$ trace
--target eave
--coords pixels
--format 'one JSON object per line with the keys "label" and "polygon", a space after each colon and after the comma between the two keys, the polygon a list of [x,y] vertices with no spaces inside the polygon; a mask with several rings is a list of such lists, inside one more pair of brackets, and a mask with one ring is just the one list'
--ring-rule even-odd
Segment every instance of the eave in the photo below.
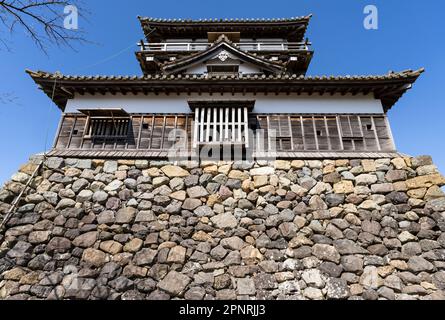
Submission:
{"label": "eave", "polygon": [[282,19],[204,19],[200,20],[182,19],[161,19],[142,17],[138,17],[147,40],[150,42],[155,42],[163,40],[170,37],[186,37],[192,35],[199,37],[207,37],[207,32],[240,32],[246,37],[260,33],[265,35],[281,36],[291,41],[301,41],[303,40],[312,15],[307,16]]}
{"label": "eave", "polygon": [[214,76],[210,77],[206,75],[172,75],[118,76],[68,76],[40,71],[26,71],[39,86],[63,112],[68,99],[72,99],[76,95],[118,93],[125,94],[161,94],[200,93],[221,94],[225,93],[284,94],[332,95],[337,94],[343,95],[374,94],[375,98],[381,99],[385,112],[389,110],[415,82],[424,71],[423,68],[415,71],[411,70],[377,76],[310,76],[284,75],[278,74],[266,76],[251,75],[237,76]]}

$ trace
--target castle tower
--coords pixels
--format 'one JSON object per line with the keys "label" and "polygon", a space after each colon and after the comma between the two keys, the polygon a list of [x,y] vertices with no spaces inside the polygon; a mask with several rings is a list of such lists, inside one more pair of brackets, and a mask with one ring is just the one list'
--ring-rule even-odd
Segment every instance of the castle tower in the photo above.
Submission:
{"label": "castle tower", "polygon": [[0,210],[5,227],[0,236],[0,298],[38,299],[211,299],[349,299],[381,297],[387,299],[445,299],[444,230],[445,197],[440,188],[445,182],[428,156],[411,158],[397,151],[386,114],[411,87],[424,70],[408,70],[380,75],[348,76],[307,76],[307,70],[314,54],[305,35],[311,16],[297,18],[264,20],[169,20],[139,18],[145,37],[135,55],[143,73],[139,76],[74,76],[38,71],[26,71],[63,112],[53,147],[46,155],[33,157],[0,192]]}

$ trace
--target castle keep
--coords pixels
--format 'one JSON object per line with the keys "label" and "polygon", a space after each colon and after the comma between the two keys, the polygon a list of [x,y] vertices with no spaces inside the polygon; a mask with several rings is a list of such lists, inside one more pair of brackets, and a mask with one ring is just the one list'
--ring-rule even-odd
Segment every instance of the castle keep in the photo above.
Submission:
{"label": "castle keep", "polygon": [[0,232],[0,299],[390,299],[445,299],[445,196],[441,188],[445,180],[428,156],[409,157],[396,149],[386,114],[412,86],[424,70],[408,70],[374,76],[306,76],[314,52],[304,34],[311,18],[307,17],[266,20],[169,20],[139,18],[145,37],[135,55],[142,71],[141,76],[72,76],[40,71],[26,71],[63,112],[53,148],[44,155],[34,155],[0,191],[0,214],[4,227]]}

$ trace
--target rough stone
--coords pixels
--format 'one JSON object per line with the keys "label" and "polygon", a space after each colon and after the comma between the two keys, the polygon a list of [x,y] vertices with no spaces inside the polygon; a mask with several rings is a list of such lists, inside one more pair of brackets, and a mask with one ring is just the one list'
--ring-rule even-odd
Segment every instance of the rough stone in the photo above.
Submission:
{"label": "rough stone", "polygon": [[72,243],[73,243],[74,246],[85,248],[91,247],[96,241],[98,237],[97,232],[95,231],[91,232],[89,232],[81,235],[75,238]]}
{"label": "rough stone", "polygon": [[186,177],[190,175],[190,173],[180,167],[176,166],[166,165],[168,166],[163,166],[161,169],[164,174],[170,178],[181,177]]}
{"label": "rough stone", "polygon": [[35,232],[31,232],[28,237],[28,241],[32,244],[38,244],[47,242],[49,240],[51,233],[51,231],[33,231]]}
{"label": "rough stone", "polygon": [[179,296],[186,288],[191,281],[191,279],[185,275],[177,272],[175,271],[170,271],[158,284],[158,288],[166,292],[171,295],[175,296]]}
{"label": "rough stone", "polygon": [[214,225],[218,228],[223,229],[230,229],[235,228],[238,224],[237,219],[230,213],[225,213],[214,216],[210,219]]}
{"label": "rough stone", "polygon": [[325,284],[325,282],[322,278],[322,276],[319,270],[317,269],[311,269],[309,270],[305,270],[302,274],[301,276],[302,278],[308,286],[313,286],[317,288],[323,288]]}
{"label": "rough stone", "polygon": [[408,265],[408,270],[409,270],[416,273],[423,271],[431,271],[435,269],[434,265],[422,257],[416,256],[409,258]]}
{"label": "rough stone", "polygon": [[345,271],[350,272],[361,272],[363,269],[363,259],[357,256],[351,255],[349,256],[343,256],[341,260],[342,265]]}
{"label": "rough stone", "polygon": [[385,178],[387,181],[392,182],[403,181],[407,179],[407,175],[405,170],[391,170],[386,174]]}
{"label": "rough stone", "polygon": [[256,294],[256,290],[254,281],[252,279],[246,278],[244,279],[237,279],[237,290],[236,290],[238,295],[254,295]]}
{"label": "rough stone", "polygon": [[354,186],[352,182],[350,181],[342,181],[335,184],[334,185],[334,193],[341,194],[349,194],[354,192]]}
{"label": "rough stone", "polygon": [[[53,169],[45,168],[30,186],[3,234],[0,256],[0,299],[195,299],[369,299],[411,299],[428,300],[445,298],[444,248],[445,244],[445,193],[440,189],[445,182],[429,157],[413,159],[406,157],[390,159],[313,160],[236,162],[197,162],[183,161],[176,167],[165,161],[131,160],[95,160],[65,159]],[[0,190],[0,214],[6,214],[10,203],[21,190],[35,167],[31,162]],[[185,176],[172,177],[161,169],[170,165]],[[77,274],[80,286],[76,289],[72,284]]]}
{"label": "rough stone", "polygon": [[364,254],[368,254],[367,250],[359,246],[358,244],[351,240],[347,239],[340,239],[335,241],[334,242],[334,246],[338,251],[341,255],[347,255]]}
{"label": "rough stone", "polygon": [[180,246],[176,246],[171,249],[170,250],[168,255],[167,262],[174,263],[178,263],[183,264],[185,260],[186,254],[186,248]]}
{"label": "rough stone", "polygon": [[90,264],[95,267],[102,267],[107,261],[107,257],[105,253],[99,250],[93,249],[94,248],[89,248],[83,251],[82,260],[89,264]]}
{"label": "rough stone", "polygon": [[312,252],[315,256],[322,260],[330,261],[335,263],[339,263],[340,259],[340,255],[338,251],[332,246],[324,244],[315,244],[313,247]]}
{"label": "rough stone", "polygon": [[136,216],[137,211],[136,209],[131,207],[127,207],[127,208],[120,209],[116,214],[116,220],[115,218],[116,223],[123,224],[128,224],[133,222]]}
{"label": "rough stone", "polygon": [[115,255],[121,252],[123,247],[121,243],[111,240],[107,240],[109,241],[105,241],[100,244],[100,249],[104,251],[113,255]]}
{"label": "rough stone", "polygon": [[150,265],[152,264],[157,254],[157,251],[155,250],[144,248],[135,254],[134,259],[134,263],[139,266],[143,266]]}
{"label": "rough stone", "polygon": [[282,170],[287,171],[291,169],[291,162],[289,161],[280,160],[276,160],[274,164],[276,170]]}
{"label": "rough stone", "polygon": [[348,298],[350,294],[350,290],[347,283],[345,279],[339,279],[331,278],[327,280],[326,285],[326,290],[327,298],[330,299],[346,299]]}
{"label": "rough stone", "polygon": [[196,186],[188,189],[187,188],[187,193],[190,198],[198,198],[205,197],[209,195],[206,189],[201,186]]}
{"label": "rough stone", "polygon": [[324,296],[321,290],[316,288],[310,287],[306,288],[305,288],[303,292],[304,297],[305,297],[312,300],[322,300]]}
{"label": "rough stone", "polygon": [[381,277],[379,276],[377,268],[374,266],[366,266],[364,269],[362,276],[360,278],[360,284],[366,289],[377,289],[383,285],[383,281]]}
{"label": "rough stone", "polygon": [[363,185],[371,185],[376,183],[378,179],[376,175],[370,174],[364,174],[357,176],[355,182],[356,180],[356,184],[360,186]]}
{"label": "rough stone", "polygon": [[258,168],[252,169],[250,171],[250,175],[253,176],[265,176],[272,175],[275,173],[275,169],[271,167],[262,167]]}

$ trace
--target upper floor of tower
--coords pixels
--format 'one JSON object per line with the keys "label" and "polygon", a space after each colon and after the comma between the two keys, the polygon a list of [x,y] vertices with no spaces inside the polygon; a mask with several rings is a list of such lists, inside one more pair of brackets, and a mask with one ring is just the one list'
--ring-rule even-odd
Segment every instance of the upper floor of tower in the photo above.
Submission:
{"label": "upper floor of tower", "polygon": [[259,75],[282,74],[288,74],[305,75],[313,55],[309,42],[305,37],[306,32],[311,16],[284,19],[250,19],[170,20],[138,17],[146,38],[139,43],[140,49],[136,54],[144,74],[200,74],[236,75],[255,74]]}

